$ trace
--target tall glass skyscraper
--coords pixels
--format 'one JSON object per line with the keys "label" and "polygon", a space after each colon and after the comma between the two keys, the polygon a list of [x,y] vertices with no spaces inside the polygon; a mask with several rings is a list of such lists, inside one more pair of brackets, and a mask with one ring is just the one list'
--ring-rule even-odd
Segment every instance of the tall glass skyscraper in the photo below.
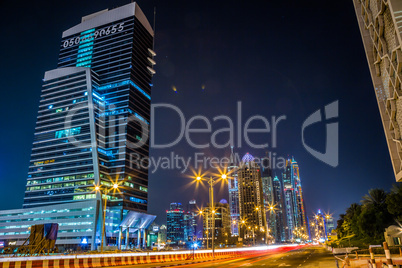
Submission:
{"label": "tall glass skyscraper", "polygon": [[283,181],[284,197],[284,206],[286,217],[286,240],[291,240],[295,238],[293,231],[297,229],[301,231],[303,234],[307,234],[308,228],[307,224],[307,220],[303,195],[300,177],[299,172],[299,168],[297,162],[292,158],[287,160],[286,161],[286,169],[282,176]]}
{"label": "tall glass skyscraper", "polygon": [[238,171],[237,160],[235,155],[233,151],[233,147],[232,145],[231,150],[230,163],[228,169],[229,178],[228,179],[229,202],[231,222],[231,231],[232,235],[237,236],[239,235],[239,225],[240,219],[239,202],[238,179]]}
{"label": "tall glass skyscraper", "polygon": [[268,228],[266,220],[265,205],[264,203],[263,190],[260,167],[254,160],[253,156],[247,153],[247,154],[243,156],[242,161],[239,166],[238,173],[239,199],[239,206],[240,218],[246,222],[240,225],[240,237],[243,237],[248,243],[255,242],[258,244],[263,244],[267,243]]}
{"label": "tall glass skyscraper", "polygon": [[138,166],[138,160],[148,156],[148,145],[152,80],[154,60],[153,42],[154,32],[144,14],[136,3],[130,4],[110,10],[105,10],[83,17],[81,23],[63,32],[58,62],[58,68],[45,73],[36,126],[24,202],[24,208],[94,199],[100,199],[100,195],[93,192],[93,185],[111,186],[115,182],[121,183],[118,192],[108,194],[109,205],[123,209],[141,212],[147,212],[148,186],[148,171]]}
{"label": "tall glass skyscraper", "polygon": [[167,225],[167,243],[170,244],[174,244],[183,243],[185,240],[185,233],[187,225],[184,218],[185,212],[181,203],[171,203],[170,205],[170,209],[166,211],[166,213],[167,219],[166,217]]}
{"label": "tall glass skyscraper", "polygon": [[[29,234],[29,227],[35,220],[35,224],[58,223],[60,227],[56,245],[68,249],[76,249],[83,244],[93,250],[100,245],[102,236],[106,237],[103,243],[127,249],[135,246],[139,248],[146,246],[146,231],[157,216],[147,214],[148,192],[148,171],[137,164],[148,157],[148,149],[152,78],[155,73],[153,69],[154,61],[153,41],[154,33],[144,14],[135,2],[110,10],[105,10],[83,17],[81,23],[63,32],[57,69],[47,71],[44,76],[25,194],[23,209],[0,211],[0,217],[7,218],[0,224],[0,228],[7,229],[6,233],[0,233],[5,245],[21,245]],[[104,189],[109,188],[115,183],[120,185],[117,191],[110,191],[102,196],[108,200],[105,211],[101,209],[101,194],[94,191],[94,184]],[[101,233],[103,223],[101,219],[105,219],[105,235]]]}
{"label": "tall glass skyscraper", "polygon": [[286,218],[285,217],[284,211],[283,192],[283,188],[281,182],[276,175],[273,180],[274,198],[273,198],[275,206],[275,211],[269,213],[274,213],[275,215],[275,226],[272,232],[274,236],[277,243],[278,243],[282,242],[286,240],[285,231]]}

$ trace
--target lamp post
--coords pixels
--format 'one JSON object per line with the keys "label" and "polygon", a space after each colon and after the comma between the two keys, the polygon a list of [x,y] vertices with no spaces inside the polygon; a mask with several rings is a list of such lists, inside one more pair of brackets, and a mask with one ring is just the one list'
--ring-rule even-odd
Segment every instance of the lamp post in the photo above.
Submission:
{"label": "lamp post", "polygon": [[[259,212],[260,208],[258,205],[255,209],[256,213],[255,222],[256,226],[255,226],[257,230],[257,227],[258,229],[257,224],[259,225]],[[256,233],[253,227],[253,244],[255,247],[255,241],[256,241],[255,237]]]}
{"label": "lamp post", "polygon": [[118,189],[118,184],[116,183],[114,183],[112,188],[101,188],[103,187],[96,185],[95,187],[95,191],[97,192],[101,192],[101,198],[103,193],[104,202],[102,226],[101,239],[101,253],[103,253],[103,249],[105,232],[105,223],[106,215],[107,199],[107,195],[111,190],[115,190],[114,191]]}
{"label": "lamp post", "polygon": [[241,221],[240,229],[239,231],[239,235],[241,235],[241,231],[243,231],[243,239],[242,237],[243,241],[242,241],[244,245],[245,241],[245,225],[246,221],[244,219],[242,220]]}
{"label": "lamp post", "polygon": [[[209,228],[208,221],[208,214],[206,217],[206,232],[205,230],[206,236],[207,245],[206,243],[206,249],[208,249],[208,240],[209,236],[208,229]],[[200,210],[199,212],[199,216],[200,215],[202,216],[204,212],[205,211]]]}
{"label": "lamp post", "polygon": [[[214,195],[213,186],[219,181],[216,181],[212,176],[208,179],[209,189],[209,194],[210,202],[211,206],[209,211],[210,211],[212,219],[212,242],[211,240],[212,246],[212,255],[214,259],[214,253],[215,245],[214,247],[215,231],[215,212],[214,199]],[[196,181],[200,182],[204,179],[200,176],[196,176]],[[221,179],[225,180],[227,179],[227,175],[225,174],[221,174]]]}

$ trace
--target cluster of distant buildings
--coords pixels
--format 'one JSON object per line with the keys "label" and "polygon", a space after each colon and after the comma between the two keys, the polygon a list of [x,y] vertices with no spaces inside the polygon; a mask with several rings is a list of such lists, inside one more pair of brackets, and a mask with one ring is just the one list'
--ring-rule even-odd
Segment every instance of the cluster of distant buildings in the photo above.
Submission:
{"label": "cluster of distant buildings", "polygon": [[[209,203],[201,213],[197,208],[195,200],[191,200],[186,209],[179,203],[172,203],[167,211],[167,244],[184,244],[188,241],[192,241],[194,236],[198,236],[202,240],[204,245],[212,243],[212,234],[214,234],[215,243],[220,245],[253,244],[296,242],[311,240],[326,240],[328,235],[334,228],[332,215],[326,215],[319,210],[311,221],[307,216],[298,164],[293,158],[287,159],[285,169],[279,177],[273,175],[269,163],[263,162],[260,166],[252,155],[247,153],[237,165],[232,148],[228,173],[229,202],[223,199],[213,206],[214,216],[210,213],[211,207]],[[196,218],[197,214],[203,218],[202,228],[198,227]],[[262,160],[270,162],[269,157]],[[214,219],[215,223],[211,224]]]}

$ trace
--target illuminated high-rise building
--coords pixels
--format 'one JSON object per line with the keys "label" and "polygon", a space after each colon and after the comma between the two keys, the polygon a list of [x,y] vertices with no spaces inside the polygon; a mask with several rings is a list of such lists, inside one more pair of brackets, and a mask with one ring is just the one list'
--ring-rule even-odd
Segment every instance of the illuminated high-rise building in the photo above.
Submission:
{"label": "illuminated high-rise building", "polygon": [[166,237],[168,245],[169,244],[176,244],[183,243],[185,240],[185,230],[186,224],[184,216],[185,212],[181,203],[171,203],[170,205],[170,209],[166,211],[167,219],[167,233]]}
{"label": "illuminated high-rise building", "polygon": [[[101,198],[95,194],[90,186],[94,184],[110,185],[111,181],[125,181],[121,190],[109,196],[110,204],[124,209],[147,212],[147,201],[148,175],[147,170],[137,167],[133,161],[134,156],[139,158],[148,156],[148,136],[140,130],[143,125],[148,126],[150,119],[151,92],[153,69],[153,30],[136,2],[110,10],[105,10],[83,17],[81,23],[63,32],[57,69],[46,72],[40,102],[24,202],[24,207],[29,207]],[[137,148],[136,144],[143,139],[145,143]]]}
{"label": "illuminated high-rise building", "polygon": [[300,176],[299,173],[299,168],[297,162],[293,158],[286,161],[286,167],[285,171],[282,175],[283,186],[284,192],[283,196],[284,198],[284,212],[286,216],[285,229],[285,234],[286,240],[294,240],[294,231],[299,230],[304,234],[308,234],[307,221]]}
{"label": "illuminated high-rise building", "polygon": [[188,206],[187,213],[191,215],[191,220],[189,229],[189,236],[193,236],[196,235],[197,231],[197,216],[198,210],[195,199],[193,199],[189,201]]}
{"label": "illuminated high-rise building", "polygon": [[276,240],[276,217],[274,209],[275,203],[275,197],[273,181],[272,175],[272,171],[270,167],[270,160],[267,155],[266,157],[262,159],[261,165],[262,173],[261,177],[262,183],[263,195],[265,211],[268,228],[268,240]]}
{"label": "illuminated high-rise building", "polygon": [[212,244],[212,235],[214,235],[214,242],[216,247],[219,244],[223,244],[225,245],[229,243],[230,237],[230,224],[231,226],[230,217],[230,209],[227,200],[223,199],[219,202],[214,204],[214,209],[215,213],[212,216],[210,203],[206,205],[208,206],[204,209],[203,218],[203,237],[204,245],[208,244],[210,247]]}
{"label": "illuminated high-rise building", "polygon": [[353,0],[359,26],[363,42],[380,113],[396,180],[397,181],[402,181],[402,146],[401,142],[402,138],[402,97],[402,68],[400,67],[402,63],[402,33],[401,29],[402,19],[402,3],[398,0]]}
{"label": "illuminated high-rise building", "polygon": [[273,196],[274,203],[274,207],[273,211],[269,207],[270,214],[274,214],[275,216],[275,225],[273,228],[271,223],[270,225],[271,230],[276,242],[278,243],[286,241],[285,231],[286,219],[286,215],[284,212],[285,205],[284,204],[283,187],[281,182],[277,176],[276,175],[273,179],[273,190],[274,198]]}
{"label": "illuminated high-rise building", "polygon": [[328,238],[333,230],[335,229],[334,222],[333,218],[331,214],[326,214],[324,213],[319,209],[312,219],[310,223],[311,236],[312,240],[323,242],[328,239]]}
{"label": "illuminated high-rise building", "polygon": [[237,175],[238,168],[236,159],[235,155],[233,151],[233,147],[232,145],[231,150],[230,163],[228,169],[228,175],[229,173],[228,179],[229,201],[230,210],[231,224],[231,231],[232,235],[237,236],[239,235],[239,223],[240,219],[239,204],[238,180],[238,173]]}
{"label": "illuminated high-rise building", "polygon": [[[145,237],[144,231],[153,219],[146,214],[148,203],[148,170],[137,166],[138,160],[148,157],[149,153],[148,149],[152,79],[155,53],[153,49],[154,32],[143,12],[135,2],[110,10],[106,9],[84,17],[80,23],[63,32],[60,47],[57,69],[47,71],[44,76],[23,207],[35,210],[45,206],[47,212],[50,206],[58,205],[58,211],[69,211],[70,207],[78,211],[86,211],[89,203],[83,201],[92,201],[90,207],[94,215],[87,219],[91,227],[77,233],[76,238],[68,240],[68,244],[79,244],[83,236],[93,249],[96,238],[99,244],[102,214],[101,205],[101,194],[94,191],[94,184],[108,189],[115,183],[119,184],[119,191],[111,191],[106,195],[108,208],[106,218],[107,244],[116,240],[122,230],[132,235],[132,230],[138,232],[138,246],[143,243],[139,239]],[[126,248],[130,241],[127,233]],[[64,204],[66,209],[59,208]]]}
{"label": "illuminated high-rise building", "polygon": [[260,244],[267,243],[267,226],[263,193],[263,188],[260,167],[254,160],[253,156],[247,153],[242,159],[238,171],[239,205],[240,218],[246,222],[240,225],[240,237],[245,239],[249,243],[255,243]]}

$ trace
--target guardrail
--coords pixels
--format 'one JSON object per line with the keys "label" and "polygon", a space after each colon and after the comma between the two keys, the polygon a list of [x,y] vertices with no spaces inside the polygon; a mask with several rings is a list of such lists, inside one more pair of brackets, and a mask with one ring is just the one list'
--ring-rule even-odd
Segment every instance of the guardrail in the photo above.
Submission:
{"label": "guardrail", "polygon": [[[208,259],[212,258],[212,254],[211,250],[201,250],[193,254],[188,251],[173,252],[169,253],[163,252],[135,253],[96,254],[78,255],[54,256],[19,257],[17,257],[0,259],[0,268],[54,268],[58,267],[71,268],[92,268],[106,266],[115,266],[157,263],[179,261],[189,260],[194,258],[195,260],[202,259]],[[273,246],[246,248],[222,249],[215,250],[215,257],[235,257],[241,255],[250,255],[260,253],[264,251],[272,251],[279,250],[281,251],[294,249],[298,247],[298,245],[284,245],[282,246]]]}

